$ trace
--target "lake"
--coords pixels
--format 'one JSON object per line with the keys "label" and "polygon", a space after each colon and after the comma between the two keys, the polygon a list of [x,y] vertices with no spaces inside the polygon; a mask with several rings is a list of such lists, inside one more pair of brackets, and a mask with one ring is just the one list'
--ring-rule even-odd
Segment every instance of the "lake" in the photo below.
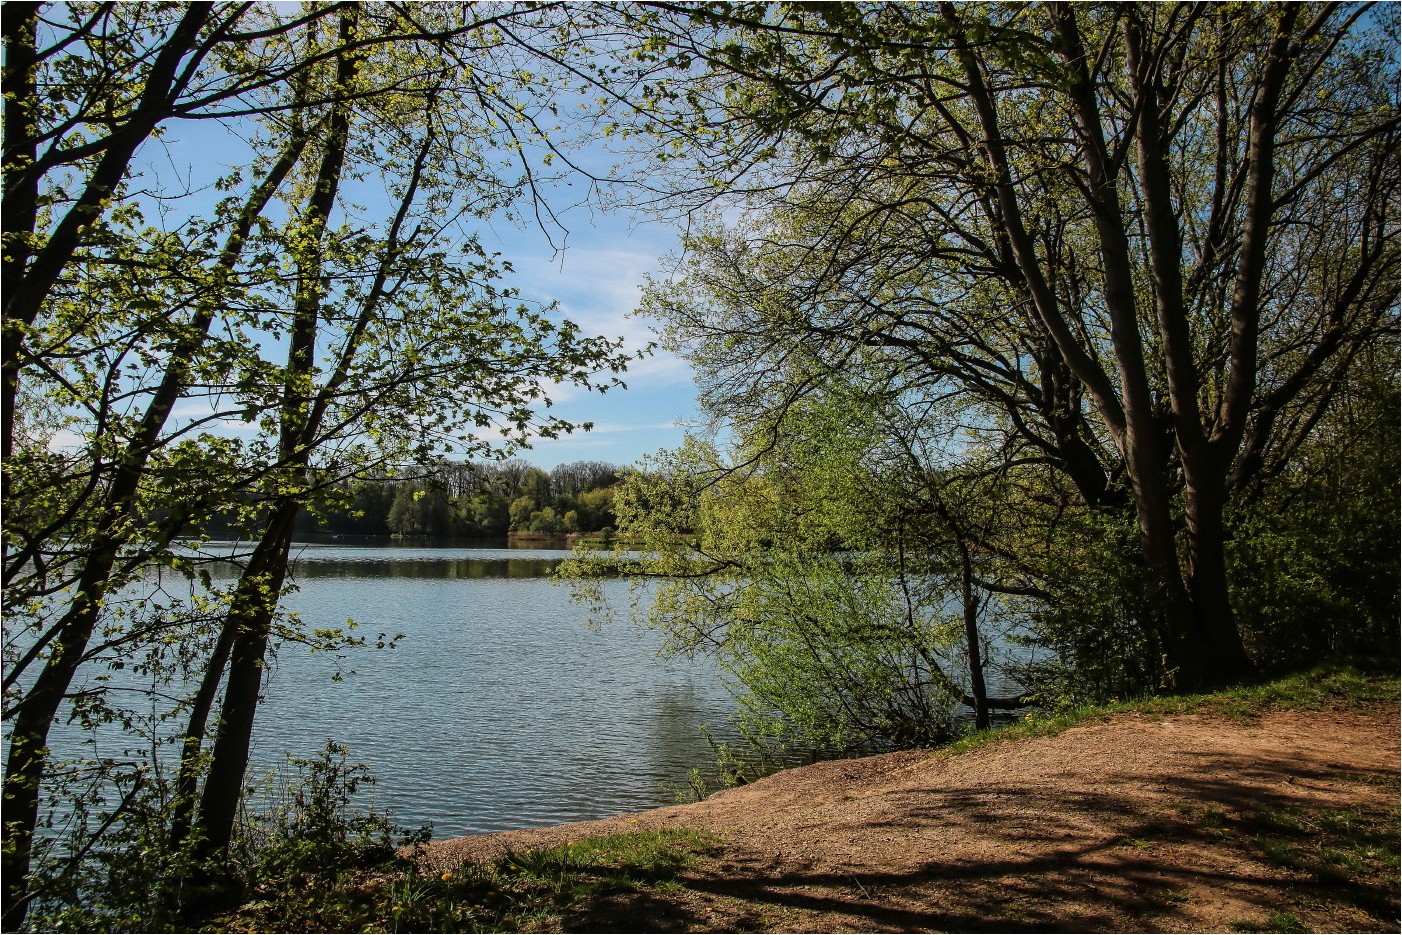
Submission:
{"label": "lake", "polygon": [[[708,764],[712,757],[699,726],[724,727],[732,704],[709,661],[657,658],[658,634],[621,623],[595,632],[584,625],[585,609],[570,601],[570,588],[546,577],[569,552],[557,550],[298,545],[295,576],[299,588],[285,603],[310,626],[339,626],[354,618],[362,635],[405,634],[394,650],[356,649],[343,662],[286,646],[270,672],[255,729],[254,763],[263,768],[282,762],[282,754],[313,755],[330,739],[349,745],[352,760],[367,764],[377,778],[373,800],[403,826],[432,823],[435,838],[596,818],[673,802],[692,768]],[[616,599],[627,599],[624,581],[605,583]],[[338,683],[331,677],[347,665],[356,671]]]}
{"label": "lake", "polygon": [[[389,812],[397,824],[410,828],[431,824],[435,838],[586,820],[676,802],[694,767],[713,774],[713,753],[701,731],[703,725],[730,740],[728,719],[735,706],[710,659],[659,658],[660,635],[620,621],[597,631],[586,627],[586,608],[571,601],[571,588],[548,577],[568,550],[398,545],[299,544],[295,547],[294,590],[283,602],[309,628],[341,627],[352,619],[372,645],[379,633],[403,634],[395,649],[353,648],[340,659],[296,645],[283,645],[270,665],[255,727],[250,782],[287,768],[286,756],[315,757],[330,739],[349,747],[351,761],[367,765],[377,781],[363,801]],[[111,755],[130,741],[111,727],[87,734],[74,725],[59,723],[51,738],[60,756],[80,750]],[[602,582],[616,606],[628,600],[627,581]],[[233,581],[234,565],[214,565],[216,585]],[[990,691],[1013,694],[1016,687],[991,674]]]}

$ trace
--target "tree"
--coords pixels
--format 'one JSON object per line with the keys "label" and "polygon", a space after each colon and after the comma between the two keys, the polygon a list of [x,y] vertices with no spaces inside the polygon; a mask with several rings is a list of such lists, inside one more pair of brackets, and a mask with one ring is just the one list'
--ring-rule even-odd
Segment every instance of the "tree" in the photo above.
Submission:
{"label": "tree", "polygon": [[520,489],[521,495],[529,499],[537,509],[551,502],[552,494],[550,475],[541,469],[532,467],[526,473],[521,483]]}
{"label": "tree", "polygon": [[616,524],[613,508],[616,486],[612,485],[585,491],[576,497],[576,507],[580,531],[594,531]]}
{"label": "tree", "polygon": [[1227,554],[1229,505],[1290,466],[1355,359],[1397,330],[1397,116],[1395,36],[1369,34],[1367,6],[1048,5],[1028,8],[949,4],[916,6],[720,4],[652,19],[661,59],[694,71],[656,94],[679,117],[661,135],[702,124],[725,129],[686,137],[690,146],[709,147],[698,185],[671,194],[674,204],[705,190],[704,179],[737,179],[748,191],[749,219],[722,236],[693,238],[689,266],[723,302],[662,302],[726,416],[756,403],[772,413],[876,349],[925,373],[929,393],[963,392],[1071,480],[1081,502],[1110,509],[1132,505],[1142,563],[1157,604],[1142,624],[1168,658],[1173,685],[1185,690],[1232,682],[1252,669],[1231,606]]}
{"label": "tree", "polygon": [[467,516],[482,534],[489,535],[505,534],[510,527],[509,504],[501,493],[493,489],[486,489],[473,496],[466,505]]}
{"label": "tree", "polygon": [[954,709],[971,693],[982,725],[988,721],[979,620],[997,601],[983,599],[984,580],[973,576],[965,536],[950,534],[953,518],[971,521],[981,509],[991,523],[990,496],[958,491],[927,473],[913,484],[900,395],[888,387],[855,382],[795,401],[782,436],[755,427],[728,453],[698,439],[661,457],[621,484],[616,500],[623,547],[598,550],[560,567],[605,618],[612,610],[589,584],[593,575],[621,573],[649,584],[652,600],[630,595],[640,621],[663,632],[670,651],[711,653],[740,690],[741,726],[757,742],[832,752],[866,751],[940,743],[955,733]]}
{"label": "tree", "polygon": [[327,528],[333,533],[356,535],[380,536],[389,534],[388,519],[396,497],[395,489],[389,484],[379,479],[368,479],[354,484],[343,490],[328,506]]}
{"label": "tree", "polygon": [[[573,426],[542,414],[541,385],[559,382],[602,388],[625,363],[614,342],[582,336],[572,324],[519,301],[471,232],[472,221],[502,211],[541,179],[524,137],[539,139],[555,85],[521,67],[571,38],[527,6],[481,10],[329,5],[293,10],[263,5],[203,4],[189,8],[76,3],[5,8],[4,396],[6,632],[6,717],[11,723],[5,785],[4,920],[13,927],[27,911],[33,843],[48,755],[46,738],[80,670],[169,645],[204,652],[203,679],[186,705],[184,802],[221,679],[225,697],[201,823],[216,852],[237,794],[266,646],[286,579],[288,538],[298,510],[324,492],[451,444],[468,453],[508,450],[532,432],[559,433]],[[158,614],[128,626],[112,615],[122,588],[159,564],[196,571],[175,539],[225,510],[262,532],[232,593],[204,595],[200,603],[226,601],[217,637],[207,640],[208,614]],[[150,176],[147,162],[172,129],[227,120],[254,137],[241,167],[201,184],[223,194],[217,204],[170,176]]]}
{"label": "tree", "polygon": [[550,488],[557,497],[576,497],[587,492],[611,486],[616,482],[618,468],[612,464],[595,461],[581,461],[558,465],[550,473]]}
{"label": "tree", "polygon": [[509,528],[513,531],[525,532],[529,530],[531,516],[535,509],[535,504],[528,496],[519,496],[509,504]]}
{"label": "tree", "polygon": [[537,533],[556,534],[562,532],[561,525],[561,519],[552,507],[546,506],[531,512],[529,519],[528,531]]}
{"label": "tree", "polygon": [[388,526],[393,534],[404,536],[442,536],[448,533],[451,516],[451,508],[445,491],[431,483],[426,486],[415,484],[404,484],[400,486],[388,515]]}

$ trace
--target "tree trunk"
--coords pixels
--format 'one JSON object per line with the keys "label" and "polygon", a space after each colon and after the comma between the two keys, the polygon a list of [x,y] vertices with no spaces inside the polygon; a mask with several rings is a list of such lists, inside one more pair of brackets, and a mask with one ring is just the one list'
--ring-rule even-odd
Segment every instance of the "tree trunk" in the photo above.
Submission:
{"label": "tree trunk", "polygon": [[961,541],[959,545],[961,556],[961,593],[965,634],[967,647],[971,692],[975,714],[976,729],[984,730],[990,728],[989,704],[984,674],[978,625],[979,598],[973,587],[973,574],[968,542]]}
{"label": "tree trunk", "polygon": [[[161,382],[149,403],[138,432],[132,437],[107,495],[100,535],[84,566],[78,597],[58,625],[57,649],[19,708],[12,734],[5,781],[4,926],[19,925],[27,911],[27,900],[22,895],[31,860],[32,838],[38,819],[38,794],[45,763],[48,732],[90,641],[120,548],[130,540],[125,524],[145,469],[176,401],[187,387],[193,358],[205,341],[217,310],[217,299],[203,302],[191,322],[190,333],[172,353]],[[309,138],[307,133],[298,133],[251,194],[222,249],[215,272],[221,286],[232,273],[253,225],[297,161]]]}
{"label": "tree trunk", "polygon": [[208,777],[200,801],[199,827],[202,835],[198,851],[205,857],[216,858],[225,854],[230,843],[243,787],[271,625],[285,580],[289,561],[291,536],[298,505],[289,501],[278,505],[259,546],[241,578],[225,626],[232,636],[227,683]]}
{"label": "tree trunk", "polygon": [[[40,105],[36,84],[35,66],[37,62],[36,31],[40,6],[36,3],[10,3],[2,8],[5,57],[4,72],[5,97],[4,112],[4,199],[0,215],[3,219],[3,258],[0,262],[0,281],[6,294],[20,287],[32,250],[30,238],[37,228],[39,197],[38,179],[33,173],[20,170],[33,165],[37,155],[36,112]],[[6,360],[0,373],[0,397],[3,401],[3,414],[0,418],[0,458],[8,459],[12,452],[14,425],[13,405],[18,389],[19,368]],[[7,310],[3,324],[4,344],[8,347],[23,342],[23,332],[16,328]]]}
{"label": "tree trunk", "polygon": [[294,492],[278,496],[261,542],[240,580],[226,625],[233,633],[221,721],[200,806],[200,851],[208,860],[224,857],[230,845],[245,776],[271,626],[288,569],[291,539],[300,502],[299,488],[309,467],[310,451],[326,403],[311,391],[325,280],[323,242],[343,174],[350,129],[353,86],[361,61],[347,49],[352,43],[358,11],[353,5],[341,13],[338,39],[341,50],[336,59],[336,88],[340,95],[329,115],[327,140],[305,210],[302,233],[304,246],[297,256],[297,291],[289,334],[288,360],[280,404],[279,456]]}
{"label": "tree trunk", "polygon": [[[26,344],[25,333],[36,320],[43,304],[75,253],[85,232],[104,215],[116,190],[126,175],[134,156],[163,120],[169,117],[171,104],[180,87],[176,71],[188,52],[196,49],[199,36],[214,9],[213,4],[191,4],[156,56],[146,80],[139,103],[125,124],[117,125],[80,194],[48,235],[41,248],[30,253],[28,265],[22,270],[5,268],[8,277],[4,299],[4,340],[0,358],[0,453],[7,457],[12,451],[15,411]],[[7,178],[6,207],[9,201],[11,179]]]}
{"label": "tree trunk", "polygon": [[1225,552],[1227,539],[1223,515],[1223,500],[1219,484],[1206,493],[1189,486],[1185,500],[1185,516],[1187,528],[1186,571],[1188,593],[1197,619],[1198,633],[1209,659],[1198,684],[1178,686],[1187,689],[1205,689],[1218,688],[1238,682],[1254,673],[1256,668],[1247,653],[1231,607]]}
{"label": "tree trunk", "polygon": [[[57,634],[49,650],[50,655],[31,688],[16,706],[5,771],[4,792],[3,852],[0,856],[3,879],[0,901],[0,927],[17,928],[27,913],[29,899],[27,878],[31,868],[33,838],[38,821],[40,790],[48,758],[47,740],[50,728],[79,668],[101,614],[102,602],[109,590],[111,573],[123,544],[127,541],[127,524],[140,478],[139,465],[129,464],[115,475],[97,526],[96,536],[82,571],[75,597],[52,631]],[[150,452],[139,437],[134,446],[137,455]]]}
{"label": "tree trunk", "polygon": [[199,687],[193,700],[181,746],[181,757],[175,789],[170,837],[172,847],[177,850],[184,845],[191,831],[196,799],[199,792],[199,759],[208,728],[209,716],[213,708],[234,641],[234,630],[228,626],[222,626],[216,640]]}
{"label": "tree trunk", "polygon": [[50,657],[16,711],[11,732],[4,781],[4,845],[0,858],[3,880],[3,902],[0,906],[0,929],[16,930],[25,919],[30,901],[29,882],[34,834],[38,823],[41,787],[48,759],[47,740],[50,728],[75,674],[99,616],[100,602],[80,589],[79,605],[67,614],[68,620],[54,646]]}

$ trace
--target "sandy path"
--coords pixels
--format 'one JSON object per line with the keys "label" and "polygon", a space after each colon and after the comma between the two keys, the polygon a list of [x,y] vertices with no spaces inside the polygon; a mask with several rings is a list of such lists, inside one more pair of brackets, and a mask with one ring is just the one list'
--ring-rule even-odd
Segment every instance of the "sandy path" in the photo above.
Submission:
{"label": "sandy path", "polygon": [[1396,708],[1361,711],[1267,713],[1246,724],[1201,714],[1169,717],[1122,715],[1054,735],[1002,742],[957,756],[921,751],[803,766],[695,803],[586,823],[449,840],[432,844],[429,859],[442,866],[582,837],[644,827],[695,827],[718,833],[723,844],[682,880],[686,889],[660,897],[631,897],[570,922],[570,929],[626,931],[1226,931],[1241,923],[1260,924],[1283,907],[1329,931],[1376,930],[1379,922],[1366,916],[1309,918],[1308,900],[1285,903],[1282,893],[1303,881],[1240,846],[1227,846],[1218,820],[1254,811],[1356,807],[1385,811],[1396,806],[1400,730]]}

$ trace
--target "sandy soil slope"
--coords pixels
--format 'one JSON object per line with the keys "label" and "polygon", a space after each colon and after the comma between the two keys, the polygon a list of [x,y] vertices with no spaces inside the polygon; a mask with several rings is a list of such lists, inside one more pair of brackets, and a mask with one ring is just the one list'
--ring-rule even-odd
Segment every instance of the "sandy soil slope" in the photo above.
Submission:
{"label": "sandy soil slope", "polygon": [[715,832],[722,842],[681,880],[682,886],[622,896],[565,922],[574,931],[1271,931],[1287,919],[1316,931],[1398,931],[1395,893],[1371,896],[1370,911],[1328,897],[1326,882],[1264,853],[1253,831],[1264,820],[1357,815],[1396,822],[1400,729],[1395,705],[1344,712],[1270,712],[1245,723],[1211,715],[1119,715],[1053,735],[1002,741],[962,755],[916,751],[805,766],[690,804],[580,824],[447,840],[430,845],[429,860],[444,867],[542,845],[644,827],[693,827]]}

